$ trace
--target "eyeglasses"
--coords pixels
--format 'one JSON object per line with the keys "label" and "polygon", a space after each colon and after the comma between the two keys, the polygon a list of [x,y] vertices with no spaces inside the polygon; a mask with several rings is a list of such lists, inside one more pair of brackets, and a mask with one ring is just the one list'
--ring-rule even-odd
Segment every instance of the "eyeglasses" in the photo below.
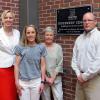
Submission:
{"label": "eyeglasses", "polygon": [[89,22],[93,22],[95,20],[91,20],[89,19],[87,20],[83,20],[83,23]]}

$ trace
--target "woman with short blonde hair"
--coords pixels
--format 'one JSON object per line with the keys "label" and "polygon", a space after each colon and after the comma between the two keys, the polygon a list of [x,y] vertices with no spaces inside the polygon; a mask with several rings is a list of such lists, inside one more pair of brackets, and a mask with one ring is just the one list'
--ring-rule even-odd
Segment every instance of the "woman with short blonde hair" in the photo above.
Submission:
{"label": "woman with short blonde hair", "polygon": [[15,55],[14,54],[14,50],[15,46],[19,43],[20,34],[18,30],[14,28],[14,24],[13,26],[14,22],[15,16],[13,12],[9,10],[5,10],[2,14],[1,16],[2,22],[2,27],[0,29],[0,100],[17,100],[17,93],[15,84],[14,73],[14,59]]}

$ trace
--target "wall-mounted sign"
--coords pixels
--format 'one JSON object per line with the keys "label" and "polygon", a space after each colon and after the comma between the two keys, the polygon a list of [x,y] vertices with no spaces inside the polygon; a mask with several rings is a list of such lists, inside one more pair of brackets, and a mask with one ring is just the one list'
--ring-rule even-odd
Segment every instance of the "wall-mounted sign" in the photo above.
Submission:
{"label": "wall-mounted sign", "polygon": [[84,13],[89,12],[91,12],[92,8],[91,10],[91,6],[85,6],[81,7],[70,8],[64,9],[58,9],[57,12],[57,34],[73,35],[77,35],[78,33],[78,35],[82,33],[83,33],[84,29],[83,31],[83,24],[82,20]]}

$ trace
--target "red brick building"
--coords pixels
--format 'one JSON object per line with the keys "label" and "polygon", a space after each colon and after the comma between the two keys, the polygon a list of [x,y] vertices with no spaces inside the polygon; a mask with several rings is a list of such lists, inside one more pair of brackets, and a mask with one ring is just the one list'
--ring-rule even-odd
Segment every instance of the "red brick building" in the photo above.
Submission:
{"label": "red brick building", "polygon": [[[56,28],[56,10],[62,8],[60,9],[65,8],[78,7],[83,6],[91,4],[93,8],[93,12],[97,15],[98,25],[99,29],[100,27],[100,0],[39,0],[39,5],[38,9],[39,15],[39,29],[41,33],[42,29],[46,27],[47,26],[52,26]],[[77,36],[73,35],[57,35],[56,37],[56,41],[61,44],[63,48],[64,58],[64,68],[63,83],[64,99],[65,100],[74,100],[75,88],[76,81],[76,77],[73,71],[72,71],[70,63],[71,63],[72,51],[73,45],[75,40]],[[0,15],[3,10],[8,9],[14,10],[16,18],[15,19],[15,24],[18,29],[20,23],[20,21],[19,23],[20,13],[19,15],[20,9],[20,3],[19,1],[21,0],[0,0]],[[33,10],[34,12],[34,9]]]}

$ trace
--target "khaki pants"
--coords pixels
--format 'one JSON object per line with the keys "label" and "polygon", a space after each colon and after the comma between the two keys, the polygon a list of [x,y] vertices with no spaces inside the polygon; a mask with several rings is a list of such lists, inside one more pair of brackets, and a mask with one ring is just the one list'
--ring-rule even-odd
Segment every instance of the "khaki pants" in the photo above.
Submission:
{"label": "khaki pants", "polygon": [[95,76],[93,79],[92,79],[82,85],[80,85],[77,81],[76,89],[75,100],[100,100],[100,75]]}

